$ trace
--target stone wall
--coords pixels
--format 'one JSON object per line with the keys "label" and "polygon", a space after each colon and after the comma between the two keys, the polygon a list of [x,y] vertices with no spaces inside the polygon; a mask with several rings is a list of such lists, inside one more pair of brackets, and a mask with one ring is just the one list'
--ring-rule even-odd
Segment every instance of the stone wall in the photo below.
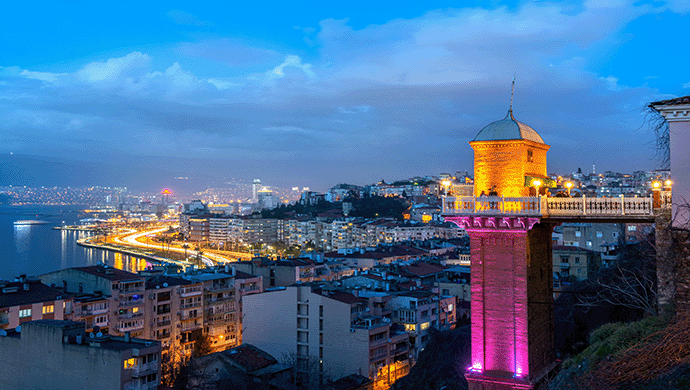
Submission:
{"label": "stone wall", "polygon": [[[546,177],[547,170],[546,163],[546,156],[549,146],[525,140],[506,140],[504,141],[479,141],[470,143],[474,150],[474,195],[478,196],[483,192],[487,195],[494,185],[499,196],[512,197],[528,196],[529,189],[524,186],[525,175]],[[531,162],[527,151],[532,151]]]}

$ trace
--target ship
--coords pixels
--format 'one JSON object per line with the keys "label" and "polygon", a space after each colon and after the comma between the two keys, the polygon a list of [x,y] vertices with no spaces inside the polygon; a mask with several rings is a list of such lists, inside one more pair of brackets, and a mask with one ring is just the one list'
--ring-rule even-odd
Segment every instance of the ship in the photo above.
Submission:
{"label": "ship", "polygon": [[49,222],[48,221],[38,220],[18,220],[14,222],[14,225],[38,225],[49,224]]}

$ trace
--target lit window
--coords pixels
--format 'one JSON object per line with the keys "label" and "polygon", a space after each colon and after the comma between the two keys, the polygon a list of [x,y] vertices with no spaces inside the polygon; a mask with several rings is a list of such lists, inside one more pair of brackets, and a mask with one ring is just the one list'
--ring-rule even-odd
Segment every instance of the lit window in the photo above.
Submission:
{"label": "lit window", "polygon": [[49,305],[47,306],[43,306],[42,309],[43,314],[49,314],[54,312],[54,305]]}
{"label": "lit window", "polygon": [[19,310],[19,318],[22,318],[31,317],[32,313],[31,314],[31,309],[23,309]]}
{"label": "lit window", "polygon": [[137,307],[133,307],[132,309],[132,313],[137,313],[139,310],[139,308]]}
{"label": "lit window", "polygon": [[429,328],[430,324],[429,322],[424,322],[426,323],[422,323],[420,329],[423,331]]}
{"label": "lit window", "polygon": [[416,324],[405,324],[405,330],[408,331],[416,331]]}
{"label": "lit window", "polygon": [[126,359],[124,362],[124,369],[130,369],[134,367],[138,364],[138,359],[135,357],[131,357],[133,358]]}

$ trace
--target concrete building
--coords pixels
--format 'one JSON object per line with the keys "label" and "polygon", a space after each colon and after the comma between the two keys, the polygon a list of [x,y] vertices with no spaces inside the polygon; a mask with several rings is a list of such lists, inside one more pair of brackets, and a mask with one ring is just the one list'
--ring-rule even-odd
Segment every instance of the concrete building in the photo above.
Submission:
{"label": "concrete building", "polygon": [[71,292],[108,296],[107,328],[103,330],[111,334],[121,335],[128,331],[133,336],[143,336],[144,326],[144,304],[145,280],[143,276],[124,271],[101,264],[101,265],[71,268],[52,272],[39,276],[46,283],[61,287],[63,292],[67,294]]}
{"label": "concrete building", "polygon": [[242,296],[262,292],[262,277],[238,271],[229,266],[210,269],[206,272],[201,272],[183,275],[185,279],[192,281],[201,285],[203,290],[203,332],[209,339],[212,351],[220,351],[237,346],[242,343]]}
{"label": "concrete building", "polygon": [[313,290],[308,286],[291,286],[245,297],[244,302],[244,342],[252,344],[274,356],[293,355],[300,359],[313,360],[318,362],[317,372],[331,376],[335,379],[354,373],[369,377],[383,387],[387,387],[409,371],[408,333],[395,331],[388,320],[369,314],[367,300],[348,293]]}
{"label": "concrete building", "polygon": [[[554,246],[552,250],[553,252],[553,272],[558,276],[561,283],[565,280],[572,280],[579,281],[587,279],[591,271],[596,271],[591,267],[595,267],[594,260],[594,252],[586,249],[574,246]],[[556,282],[553,286],[556,287]]]}
{"label": "concrete building", "polygon": [[144,308],[144,337],[160,340],[163,350],[163,360],[167,362],[169,350],[182,351],[185,358],[190,356],[195,341],[202,337],[203,329],[203,316],[202,285],[179,277],[164,275],[157,275],[146,278],[146,296]]}
{"label": "concrete building", "polygon": [[76,390],[80,389],[145,390],[156,390],[160,382],[160,344],[154,341],[131,338],[127,335],[122,337],[87,335],[84,323],[71,321],[49,320],[45,319],[23,323],[20,332],[0,331],[0,382],[5,389],[63,389]]}
{"label": "concrete building", "polygon": [[673,183],[672,223],[673,227],[682,227],[687,228],[690,221],[690,207],[688,203],[690,199],[690,159],[688,158],[687,147],[690,143],[690,95],[672,99],[651,103],[650,107],[660,113],[669,124],[670,166]]}
{"label": "concrete building", "polygon": [[562,223],[563,241],[563,245],[568,246],[574,246],[597,252],[606,252],[612,244],[616,245],[621,241],[625,240],[625,225],[616,223],[611,224],[601,223]]}
{"label": "concrete building", "polygon": [[413,360],[417,360],[419,353],[426,345],[430,339],[429,328],[442,329],[448,329],[456,323],[456,296],[443,296],[427,291],[406,291],[395,295],[390,301],[393,322],[401,324],[409,335],[410,354]]}
{"label": "concrete building", "polygon": [[39,279],[27,277],[23,275],[18,278],[16,282],[0,281],[0,329],[13,329],[29,321],[44,319],[52,319],[61,320],[71,318],[73,299],[61,291],[42,283]]}

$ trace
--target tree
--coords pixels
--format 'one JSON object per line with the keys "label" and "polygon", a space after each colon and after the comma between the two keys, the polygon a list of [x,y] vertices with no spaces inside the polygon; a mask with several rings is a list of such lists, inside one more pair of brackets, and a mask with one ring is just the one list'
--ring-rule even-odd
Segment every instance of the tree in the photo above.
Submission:
{"label": "tree", "polygon": [[292,379],[294,385],[301,389],[308,390],[314,390],[321,389],[325,383],[331,379],[330,370],[324,366],[321,360],[314,356],[301,356],[294,353],[286,353],[282,355],[281,363],[292,369]]}
{"label": "tree", "polygon": [[208,335],[204,335],[195,341],[194,346],[192,353],[192,358],[196,358],[210,354],[212,351],[212,346],[211,341]]}

